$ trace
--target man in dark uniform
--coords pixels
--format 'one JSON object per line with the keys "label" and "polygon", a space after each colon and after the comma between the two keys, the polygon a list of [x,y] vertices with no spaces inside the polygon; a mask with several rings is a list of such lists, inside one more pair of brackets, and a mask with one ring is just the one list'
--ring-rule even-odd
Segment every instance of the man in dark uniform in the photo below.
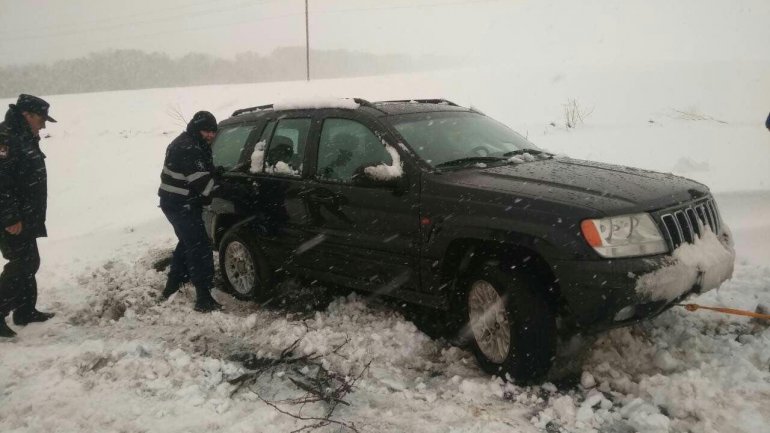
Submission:
{"label": "man in dark uniform", "polygon": [[212,252],[202,217],[202,207],[211,202],[211,194],[215,187],[214,178],[214,169],[211,146],[217,130],[216,118],[209,112],[201,111],[195,114],[184,132],[171,142],[167,149],[158,193],[160,197],[160,207],[173,227],[179,242],[174,251],[166,286],[161,295],[166,299],[175,293],[184,282],[191,281],[196,290],[196,301],[194,309],[200,312],[208,312],[221,309],[221,305],[215,301],[210,292],[213,287],[214,266]]}
{"label": "man in dark uniform", "polygon": [[39,131],[45,128],[47,122],[57,122],[48,115],[49,104],[42,99],[29,95],[21,94],[15,104],[10,104],[4,122],[0,123],[0,249],[4,258],[8,261],[0,277],[0,337],[10,338],[17,334],[6,324],[5,317],[13,310],[13,323],[21,326],[34,322],[42,322],[52,318],[55,314],[41,312],[36,309],[37,287],[35,275],[40,265],[40,259],[36,238],[47,236],[45,224],[47,203],[47,176],[44,156],[39,146]]}

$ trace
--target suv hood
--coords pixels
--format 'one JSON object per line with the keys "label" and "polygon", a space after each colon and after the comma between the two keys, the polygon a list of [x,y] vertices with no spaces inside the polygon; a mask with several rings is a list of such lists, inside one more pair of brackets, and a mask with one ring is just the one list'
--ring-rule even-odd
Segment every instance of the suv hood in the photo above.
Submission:
{"label": "suv hood", "polygon": [[679,203],[691,201],[709,194],[708,188],[700,183],[674,175],[603,163],[567,158],[554,158],[513,165],[507,165],[478,170],[473,169],[456,171],[449,174],[459,176],[454,182],[468,186],[507,192],[534,199],[533,206],[539,200],[558,202],[596,210],[610,215],[663,209]]}

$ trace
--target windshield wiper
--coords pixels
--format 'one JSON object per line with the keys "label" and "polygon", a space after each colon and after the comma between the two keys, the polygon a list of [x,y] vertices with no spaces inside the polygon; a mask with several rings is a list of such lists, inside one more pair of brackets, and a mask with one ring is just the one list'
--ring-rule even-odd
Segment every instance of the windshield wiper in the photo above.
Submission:
{"label": "windshield wiper", "polygon": [[508,157],[510,157],[520,155],[527,153],[534,155],[538,155],[543,154],[551,156],[553,156],[552,154],[536,149],[518,149],[516,150],[507,152],[503,154],[503,156]]}
{"label": "windshield wiper", "polygon": [[475,156],[473,157],[468,157],[452,160],[438,164],[434,167],[439,168],[454,167],[478,163],[497,162],[504,161],[508,158],[499,157],[485,156]]}

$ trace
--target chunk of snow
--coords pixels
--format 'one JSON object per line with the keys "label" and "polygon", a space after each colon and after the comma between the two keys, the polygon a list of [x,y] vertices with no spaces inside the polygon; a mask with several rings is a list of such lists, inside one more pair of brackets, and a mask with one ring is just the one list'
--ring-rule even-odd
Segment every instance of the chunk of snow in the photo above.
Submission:
{"label": "chunk of snow", "polygon": [[268,173],[281,174],[296,175],[299,173],[290,166],[290,165],[282,161],[278,161],[275,166],[267,167],[265,171]]}
{"label": "chunk of snow", "polygon": [[733,272],[735,253],[731,246],[723,244],[713,232],[706,227],[701,237],[695,239],[694,244],[684,243],[674,250],[670,264],[658,270],[640,276],[637,280],[635,289],[637,293],[652,300],[662,300],[671,301],[690,290],[697,283],[699,273],[704,273],[700,288],[703,292],[716,288],[724,281],[731,278]]}
{"label": "chunk of snow", "polygon": [[403,165],[400,159],[400,156],[396,150],[391,146],[386,144],[385,148],[392,158],[392,165],[382,164],[371,167],[366,167],[364,170],[367,175],[372,178],[378,180],[388,180],[398,178],[403,175]]}
{"label": "chunk of snow", "polygon": [[629,425],[635,429],[638,433],[666,433],[670,431],[670,419],[659,412],[657,408],[639,398],[635,398],[620,410],[621,415],[627,418]]}
{"label": "chunk of snow", "polygon": [[567,395],[564,395],[552,400],[551,405],[553,407],[555,415],[563,422],[566,424],[574,424],[577,415],[573,398]]}
{"label": "chunk of snow", "polygon": [[665,350],[660,350],[655,354],[654,361],[654,365],[662,370],[667,371],[673,371],[679,366],[679,362],[673,357],[669,351]]}
{"label": "chunk of snow", "polygon": [[251,165],[249,171],[252,173],[257,173],[262,172],[263,168],[264,157],[264,153],[266,142],[263,140],[256,144],[253,152],[251,156]]}
{"label": "chunk of snow", "polygon": [[587,389],[596,386],[596,382],[593,376],[590,372],[585,371],[582,373],[581,380],[581,384],[583,388]]}

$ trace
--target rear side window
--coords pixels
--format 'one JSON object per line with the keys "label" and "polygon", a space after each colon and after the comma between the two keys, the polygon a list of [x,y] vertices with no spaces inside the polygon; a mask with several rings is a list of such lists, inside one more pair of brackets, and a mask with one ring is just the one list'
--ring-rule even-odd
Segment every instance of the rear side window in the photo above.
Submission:
{"label": "rear side window", "polygon": [[232,169],[237,164],[243,149],[254,126],[255,125],[240,125],[232,127],[224,127],[219,130],[212,146],[213,161],[215,166],[227,169]]}
{"label": "rear side window", "polygon": [[389,165],[393,163],[391,155],[387,152],[381,139],[366,126],[356,121],[345,119],[335,119],[331,118],[324,121],[319,144],[318,154],[317,177],[321,179],[343,182],[351,182],[356,171],[366,166]]}
{"label": "rear side window", "polygon": [[299,118],[297,119],[283,119],[278,122],[266,150],[264,158],[265,172],[282,175],[295,176],[300,176],[302,169],[302,163],[311,122],[310,118]]}

